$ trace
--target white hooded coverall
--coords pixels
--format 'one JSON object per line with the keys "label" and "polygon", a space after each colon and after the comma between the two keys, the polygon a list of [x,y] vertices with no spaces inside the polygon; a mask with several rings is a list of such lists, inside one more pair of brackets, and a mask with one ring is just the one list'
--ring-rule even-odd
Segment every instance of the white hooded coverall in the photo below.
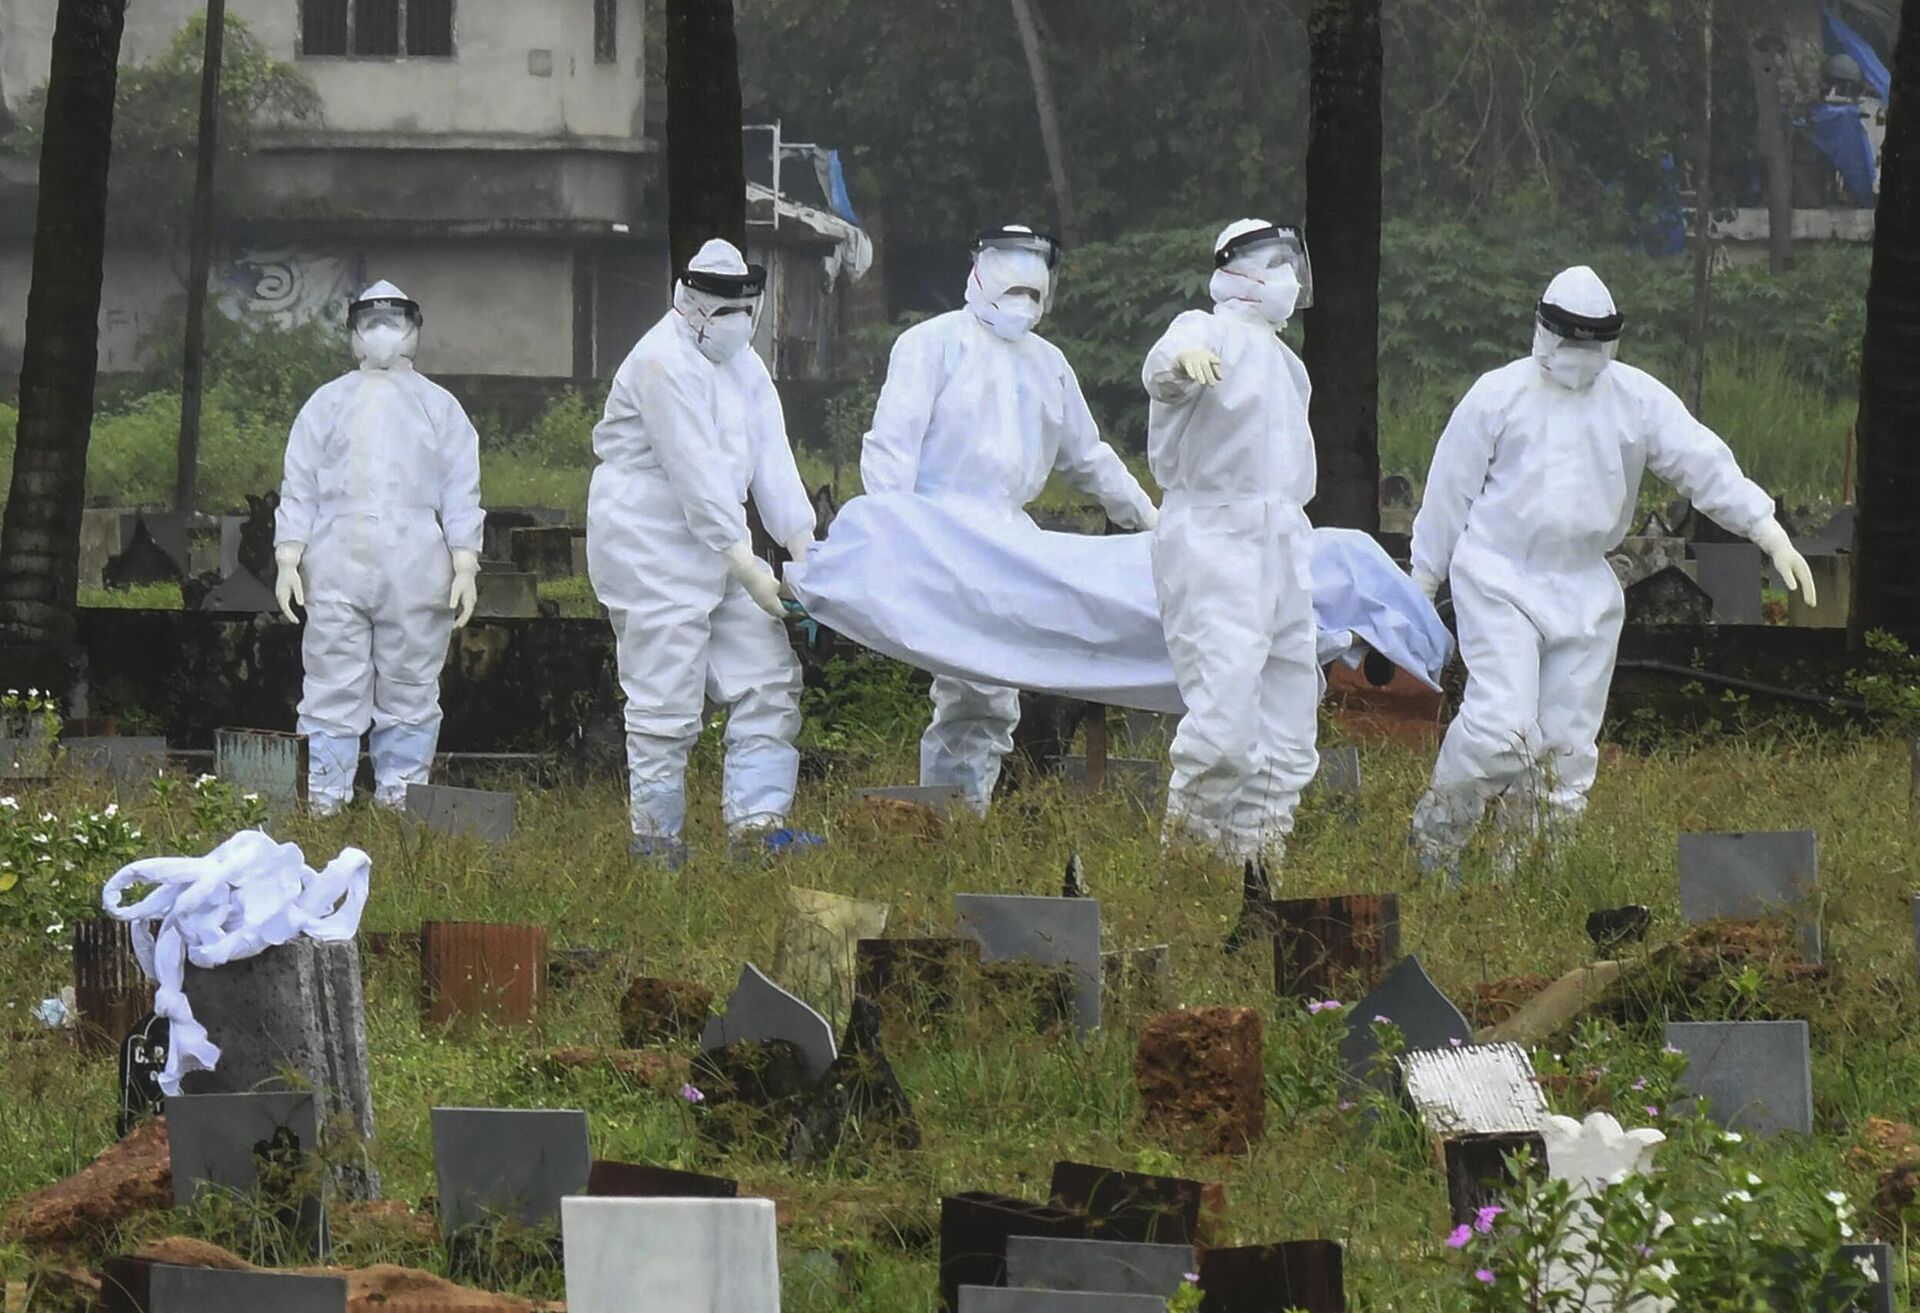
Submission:
{"label": "white hooded coverall", "polygon": [[[1427,869],[1440,870],[1456,859],[1489,802],[1498,798],[1501,823],[1530,831],[1540,822],[1572,821],[1582,812],[1599,763],[1597,746],[1624,613],[1622,589],[1607,558],[1631,526],[1644,470],[1651,469],[1727,530],[1751,538],[1772,521],[1773,501],[1743,474],[1726,444],[1691,415],[1674,392],[1641,370],[1616,362],[1568,370],[1543,329],[1535,353],[1482,376],[1463,398],[1439,440],[1412,536],[1413,572],[1418,581],[1451,580],[1461,653],[1470,674],[1460,712],[1447,731],[1428,791],[1415,812],[1414,842]],[[1587,316],[1613,313],[1613,301],[1592,271],[1579,266],[1555,279],[1547,299]],[[1549,376],[1549,366],[1584,384],[1571,387]]]}
{"label": "white hooded coverall", "polygon": [[410,346],[386,368],[363,367],[319,388],[300,411],[290,432],[276,521],[276,544],[306,544],[299,566],[308,614],[303,636],[304,689],[296,726],[310,740],[309,802],[319,811],[335,810],[351,798],[361,735],[369,730],[378,801],[389,806],[403,805],[408,783],[427,783],[440,729],[439,682],[456,616],[448,601],[453,575],[452,551],[480,552],[483,525],[477,433],[456,398],[413,369]]}
{"label": "white hooded coverall", "polygon": [[[1077,379],[1060,349],[1029,331],[1007,338],[987,326],[1011,286],[1050,287],[1050,272],[1038,254],[989,249],[980,252],[966,291],[967,306],[912,326],[897,339],[861,458],[862,485],[868,493],[915,493],[997,507],[1010,516],[1021,515],[1056,470],[1074,487],[1098,499],[1111,519],[1124,527],[1144,526],[1153,515],[1152,501],[1115,452],[1102,441]],[[1019,691],[937,676],[932,685],[933,719],[921,742],[921,784],[961,787],[975,811],[985,812],[1020,718]]]}
{"label": "white hooded coverall", "polygon": [[[699,349],[717,302],[680,282],[673,309],[641,338],[617,373],[593,442],[599,462],[590,484],[587,545],[590,579],[613,622],[625,708],[632,827],[636,836],[677,842],[685,825],[685,766],[701,729],[704,697],[728,707],[722,819],[734,834],[778,826],[790,811],[797,783],[802,674],[784,626],[761,609],[730,575],[725,551],[750,542],[744,506],[750,492],[766,529],[781,543],[811,537],[816,517],[792,455],[774,383],[758,354],[742,344],[718,364]],[[717,249],[744,274],[738,251],[715,241],[693,267]]]}
{"label": "white hooded coverall", "polygon": [[[1312,531],[1303,508],[1316,492],[1317,466],[1308,418],[1309,376],[1245,281],[1222,269],[1212,280],[1216,309],[1182,313],[1149,353],[1141,375],[1150,397],[1149,454],[1154,477],[1165,491],[1152,554],[1155,587],[1176,679],[1187,707],[1170,749],[1168,825],[1236,860],[1278,854],[1292,826],[1298,799],[1317,771],[1316,719],[1321,680],[1311,588]],[[1221,360],[1220,382],[1204,386],[1183,374],[1174,357],[1193,348],[1209,350]]]}

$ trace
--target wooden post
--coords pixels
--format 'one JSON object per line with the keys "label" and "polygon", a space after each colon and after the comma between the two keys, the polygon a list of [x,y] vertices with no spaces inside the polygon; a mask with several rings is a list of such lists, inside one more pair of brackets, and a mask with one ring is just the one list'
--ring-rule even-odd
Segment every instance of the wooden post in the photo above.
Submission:
{"label": "wooden post", "polygon": [[[220,75],[223,60],[225,0],[207,0],[196,161],[197,171],[191,219],[187,305],[183,359],[181,412],[174,507],[186,532],[195,507],[203,391],[205,314],[214,226],[215,171],[218,137]],[[183,574],[188,570],[187,560],[178,562]]]}
{"label": "wooden post", "polygon": [[89,1051],[108,1052],[116,1048],[140,1018],[152,1010],[153,987],[140,968],[132,950],[128,925],[107,916],[79,920],[74,927],[73,961],[80,1045]]}
{"label": "wooden post", "polygon": [[467,1018],[484,1017],[503,1023],[530,1023],[537,1019],[545,991],[548,938],[545,927],[457,922],[426,922],[421,927],[422,1002],[427,1024],[440,1025]]}
{"label": "wooden post", "polygon": [[1518,1183],[1505,1160],[1523,1150],[1531,1152],[1530,1171],[1543,1176],[1548,1168],[1544,1139],[1540,1134],[1483,1133],[1449,1137],[1443,1143],[1450,1209],[1454,1225],[1472,1225],[1480,1208],[1498,1203]]}
{"label": "wooden post", "polygon": [[1341,997],[1340,990],[1352,988],[1354,998],[1373,988],[1400,954],[1397,895],[1385,894],[1282,900],[1272,902],[1275,946],[1275,988],[1280,997],[1306,1000]]}

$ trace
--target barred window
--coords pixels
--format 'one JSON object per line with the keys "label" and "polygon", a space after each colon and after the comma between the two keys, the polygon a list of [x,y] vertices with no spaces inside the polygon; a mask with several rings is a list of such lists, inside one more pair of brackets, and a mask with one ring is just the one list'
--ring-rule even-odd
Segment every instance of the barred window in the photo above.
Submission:
{"label": "barred window", "polygon": [[300,53],[305,57],[450,57],[454,55],[454,0],[300,0]]}
{"label": "barred window", "polygon": [[618,18],[618,0],[594,0],[594,51],[596,64],[609,64],[617,62],[618,56],[617,26]]}

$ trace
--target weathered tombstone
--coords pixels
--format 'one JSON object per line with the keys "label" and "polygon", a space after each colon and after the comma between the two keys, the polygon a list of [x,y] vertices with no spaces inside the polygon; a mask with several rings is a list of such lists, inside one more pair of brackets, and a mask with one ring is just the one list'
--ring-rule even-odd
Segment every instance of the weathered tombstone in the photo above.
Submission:
{"label": "weathered tombstone", "polygon": [[1416,955],[1408,955],[1389,971],[1380,986],[1358,1003],[1350,1015],[1349,1031],[1340,1046],[1340,1059],[1350,1079],[1364,1083],[1373,1079],[1375,1062],[1379,1049],[1371,1027],[1378,1016],[1400,1029],[1406,1051],[1452,1047],[1452,1042],[1471,1043],[1474,1035],[1464,1016],[1430,979]]}
{"label": "weathered tombstone", "polygon": [[567,1307],[571,1313],[628,1313],[640,1307],[680,1313],[779,1313],[780,1295],[775,1205],[768,1199],[628,1199],[568,1198],[562,1202]]}
{"label": "weathered tombstone", "polygon": [[822,891],[788,887],[784,892],[786,907],[777,934],[773,976],[798,996],[812,1000],[836,1015],[843,1015],[855,993],[857,943],[864,939],[877,939],[884,933],[889,912],[888,904]]}
{"label": "weathered tombstone", "polygon": [[[1121,796],[1142,810],[1151,813],[1157,812],[1163,804],[1166,785],[1165,769],[1160,760],[1108,757],[1104,764],[1104,780],[1095,791]],[[1087,760],[1083,755],[1061,757],[1061,775],[1066,784],[1079,789],[1093,789]]]}
{"label": "weathered tombstone", "polygon": [[226,576],[203,596],[195,609],[202,612],[236,614],[273,614],[280,610],[274,589],[243,568]]}
{"label": "weathered tombstone", "polygon": [[1687,559],[1685,540],[1667,536],[1629,535],[1609,554],[1608,559],[1623,589],[1630,589],[1640,581],[1671,567],[1683,566]]}
{"label": "weathered tombstone", "polygon": [[1803,594],[1796,589],[1788,594],[1787,623],[1796,627],[1830,629],[1843,629],[1848,626],[1851,610],[1852,588],[1851,555],[1828,554],[1807,557],[1807,562],[1815,587],[1817,605],[1809,605]]}
{"label": "weathered tombstone", "polygon": [[957,1313],[1164,1313],[1167,1305],[1165,1298],[1156,1295],[1070,1292],[1035,1289],[994,1288],[968,1285],[959,1287]]}
{"label": "weathered tombstone", "polygon": [[784,1040],[797,1046],[805,1062],[808,1081],[820,1081],[839,1054],[830,1024],[817,1011],[775,984],[750,963],[743,966],[739,981],[727,1000],[726,1011],[709,1019],[701,1036],[701,1050],[709,1053],[746,1040],[761,1043]]}
{"label": "weathered tombstone", "polygon": [[996,1286],[1005,1284],[1007,1243],[1013,1234],[1059,1238],[1084,1238],[1087,1220],[1080,1212],[984,1192],[973,1192],[942,1198],[940,1230],[940,1308],[957,1313],[958,1291],[961,1285]]}
{"label": "weathered tombstone", "polygon": [[1473,1134],[1533,1134],[1549,1110],[1528,1054],[1516,1044],[1492,1044],[1483,1046],[1419,1050],[1406,1053],[1397,1061],[1408,1099],[1430,1134],[1443,1137]]}
{"label": "weathered tombstone", "polygon": [[508,530],[509,557],[517,569],[541,579],[567,578],[573,574],[572,530],[564,525],[553,526],[517,527]]}
{"label": "weathered tombstone", "polygon": [[1075,1210],[1087,1216],[1086,1238],[1157,1244],[1203,1244],[1225,1211],[1225,1195],[1219,1184],[1130,1171],[1062,1160],[1054,1165],[1049,1199],[1057,1207]]}
{"label": "weathered tombstone", "polygon": [[856,946],[856,994],[875,1000],[887,1022],[915,1028],[943,1021],[953,1007],[962,981],[979,971],[980,947],[975,940],[952,937],[918,937],[893,939],[861,939]]}
{"label": "weathered tombstone", "polygon": [[1669,565],[1626,586],[1624,602],[1625,622],[1634,625],[1705,625],[1713,620],[1713,599],[1696,578],[1680,565]]}
{"label": "weathered tombstone", "polygon": [[1206,1007],[1171,1011],[1154,1018],[1143,1031],[1135,1062],[1135,1079],[1142,1098],[1144,1124],[1151,1133],[1213,1153],[1243,1154],[1263,1137],[1265,1128],[1265,1081],[1261,1013],[1251,1008]]}
{"label": "weathered tombstone", "polygon": [[159,1084],[160,1073],[165,1068],[170,1044],[170,1021],[150,1013],[136,1022],[120,1045],[117,1129],[122,1140],[142,1121],[161,1107],[164,1097]]}
{"label": "weathered tombstone", "polygon": [[1100,1026],[1102,1006],[1100,907],[1097,899],[973,894],[954,895],[957,933],[980,942],[984,962],[1017,961],[1070,969],[1075,979],[1076,1028],[1083,1036]]}
{"label": "weathered tombstone", "polygon": [[104,569],[108,562],[122,550],[122,524],[123,512],[115,508],[87,508],[81,512],[81,530],[78,552],[78,584],[80,588],[104,588]]}
{"label": "weathered tombstone", "polygon": [[117,736],[109,735],[62,738],[60,745],[63,760],[75,769],[111,780],[118,789],[141,786],[151,782],[165,770],[167,763],[167,743],[163,736]]}
{"label": "weathered tombstone", "polygon": [[1842,1259],[1874,1273],[1875,1280],[1867,1294],[1845,1313],[1896,1313],[1892,1245],[1885,1243],[1858,1243],[1842,1245],[1840,1250]]}
{"label": "weathered tombstone", "polygon": [[516,796],[511,793],[433,785],[409,784],[406,793],[406,814],[433,830],[455,837],[471,837],[489,844],[502,845],[513,835],[516,813]]}
{"label": "weathered tombstone", "polygon": [[1203,1250],[1200,1260],[1199,1281],[1205,1313],[1271,1313],[1275,1310],[1298,1310],[1302,1313],[1346,1313],[1342,1248],[1336,1241],[1312,1240],[1251,1247]]}
{"label": "weathered tombstone", "polygon": [[1700,586],[1713,598],[1713,623],[1732,625],[1756,625],[1764,622],[1763,591],[1766,558],[1758,547],[1750,543],[1718,543],[1696,542],[1692,544]]}
{"label": "weathered tombstone", "polygon": [[309,751],[306,735],[225,727],[215,732],[215,775],[243,793],[256,793],[269,811],[286,813],[306,804],[309,772]]}
{"label": "weathered tombstone", "polygon": [[1544,1178],[1549,1167],[1544,1137],[1536,1130],[1521,1134],[1469,1134],[1446,1137],[1443,1147],[1451,1217],[1456,1226],[1474,1222],[1482,1208],[1499,1204],[1518,1183],[1509,1161],[1524,1151],[1528,1154],[1529,1170]]}
{"label": "weathered tombstone", "polygon": [[188,1267],[123,1257],[108,1260],[101,1285],[98,1313],[346,1313],[348,1294],[347,1279],[342,1276]]}
{"label": "weathered tombstone", "polygon": [[1686,1055],[1688,1062],[1679,1084],[1687,1094],[1708,1100],[1708,1114],[1723,1127],[1763,1138],[1786,1132],[1809,1136],[1814,1128],[1808,1023],[1797,1021],[1675,1022],[1666,1024],[1666,1042]]}
{"label": "weathered tombstone", "polygon": [[558,1222],[561,1198],[587,1192],[591,1166],[588,1119],[584,1111],[556,1109],[503,1109],[435,1107],[430,1111],[442,1235],[451,1238],[470,1227],[506,1218],[528,1227],[540,1227]]}
{"label": "weathered tombstone", "polygon": [[1189,1244],[1147,1244],[1112,1241],[1010,1236],[1007,1243],[1007,1286],[1018,1289],[1171,1297],[1184,1284],[1186,1274],[1196,1271],[1196,1250]]}
{"label": "weathered tombstone", "polygon": [[567,523],[567,512],[560,508],[533,506],[487,507],[483,525],[482,555],[485,560],[511,561],[511,533],[518,528],[562,526]]}
{"label": "weathered tombstone", "polygon": [[1319,754],[1319,768],[1312,785],[1315,792],[1324,798],[1355,798],[1361,793],[1361,760],[1359,747],[1351,745],[1324,747]]}
{"label": "weathered tombstone", "polygon": [[537,618],[539,614],[538,578],[533,574],[488,568],[482,569],[476,577],[476,602],[474,616],[480,618]]}
{"label": "weathered tombstone", "polygon": [[789,1160],[800,1166],[821,1162],[851,1136],[858,1142],[915,1150],[921,1144],[921,1131],[908,1098],[885,1053],[880,1034],[880,1013],[873,1001],[858,996],[852,1002],[844,1042],[793,1127],[788,1149]]}
{"label": "weathered tombstone", "polygon": [[135,512],[131,533],[123,532],[124,549],[107,560],[102,569],[102,583],[109,588],[126,588],[148,584],[180,581],[188,572],[189,561],[184,524],[177,516]]}
{"label": "weathered tombstone", "polygon": [[1818,889],[1817,835],[1811,830],[1772,832],[1681,834],[1678,840],[1679,895],[1683,916],[1691,925],[1719,919],[1747,921],[1791,913],[1800,928],[1803,952],[1810,963],[1822,961],[1821,935],[1816,897]]}
{"label": "weathered tombstone", "polygon": [[[1595,1254],[1605,1252],[1599,1238],[1602,1224],[1591,1198],[1629,1175],[1647,1175],[1653,1170],[1653,1153],[1666,1137],[1655,1128],[1624,1129],[1610,1114],[1595,1111],[1582,1122],[1563,1116],[1550,1116],[1541,1123],[1550,1179],[1568,1182],[1573,1205],[1545,1266],[1542,1284],[1551,1297],[1599,1313],[1628,1313],[1614,1308],[1611,1292],[1619,1280],[1604,1259],[1596,1260]],[[1673,1302],[1653,1295],[1634,1299],[1632,1313],[1676,1313]],[[1652,1273],[1671,1281],[1675,1273],[1672,1264],[1656,1264]],[[1663,1212],[1656,1221],[1656,1230],[1665,1230],[1672,1222]]]}
{"label": "weathered tombstone", "polygon": [[1275,988],[1280,997],[1307,1000],[1341,997],[1350,988],[1363,990],[1375,987],[1400,955],[1399,910],[1396,894],[1380,894],[1277,900],[1269,903],[1275,950]]}
{"label": "weathered tombstone", "polygon": [[531,1024],[537,1017],[544,997],[548,943],[546,927],[459,922],[425,922],[421,928],[422,1001],[427,1024],[438,1025],[483,1016],[502,1023]]}
{"label": "weathered tombstone", "polygon": [[591,1164],[586,1193],[595,1197],[651,1198],[735,1198],[739,1196],[738,1180],[648,1165],[623,1163],[607,1160],[595,1160]]}
{"label": "weathered tombstone", "polygon": [[153,991],[133,952],[129,925],[109,917],[90,917],[74,924],[73,965],[80,1044],[90,1051],[107,1052],[152,1009]]}
{"label": "weathered tombstone", "polygon": [[316,1099],[311,1093],[237,1093],[171,1096],[165,1102],[175,1206],[185,1207],[208,1189],[255,1195],[274,1208],[282,1226],[304,1247],[323,1256],[327,1248],[327,1228],[316,1156],[320,1142]]}

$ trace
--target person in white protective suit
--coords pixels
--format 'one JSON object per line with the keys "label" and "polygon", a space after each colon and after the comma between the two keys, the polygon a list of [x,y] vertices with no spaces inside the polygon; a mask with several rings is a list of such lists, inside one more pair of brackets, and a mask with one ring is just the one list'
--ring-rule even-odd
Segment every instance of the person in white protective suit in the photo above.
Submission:
{"label": "person in white protective suit", "polygon": [[1607,558],[1629,529],[1644,469],[1652,469],[1720,525],[1759,544],[1787,585],[1815,599],[1809,568],[1774,517],[1771,497],[1743,475],[1726,443],[1691,416],[1676,395],[1648,374],[1615,360],[1623,319],[1595,271],[1580,265],[1555,276],[1537,307],[1533,354],[1482,376],[1463,398],[1438,442],[1412,538],[1413,578],[1430,598],[1449,580],[1468,679],[1461,711],[1448,729],[1428,791],[1416,808],[1412,838],[1423,871],[1458,876],[1458,857],[1490,801],[1495,803],[1508,855],[1543,832],[1549,842],[1582,812],[1598,766],[1597,743],[1623,618],[1623,592]]}
{"label": "person in white protective suit", "polygon": [[[1032,331],[1050,304],[1060,246],[1050,237],[1016,225],[988,231],[977,241],[963,307],[906,329],[895,344],[861,457],[862,486],[868,494],[911,493],[993,507],[1010,516],[1021,515],[1056,470],[1077,489],[1098,499],[1114,522],[1126,528],[1151,529],[1158,513],[1138,481],[1101,437],[1075,375],[1061,351]],[[921,742],[921,784],[959,787],[976,812],[986,811],[1021,713],[1018,690],[937,676],[932,684],[933,719]]]}
{"label": "person in white protective suit", "polygon": [[1169,837],[1184,835],[1237,861],[1281,857],[1301,793],[1317,773],[1316,720],[1321,683],[1311,586],[1312,530],[1303,508],[1316,492],[1316,460],[1308,419],[1309,381],[1303,364],[1278,335],[1296,309],[1311,304],[1311,272],[1299,230],[1248,218],[1226,228],[1216,241],[1211,289],[1214,309],[1182,313],[1149,353],[1141,375],[1150,398],[1149,453],[1153,474],[1165,492],[1152,552],[1154,585],[1175,675],[1187,710],[1172,741],[1167,817]]}
{"label": "person in white protective suit", "polygon": [[378,805],[403,808],[408,784],[428,782],[441,724],[439,682],[452,631],[466,624],[473,612],[483,524],[477,433],[456,398],[413,369],[422,323],[420,306],[384,280],[369,288],[348,310],[351,346],[360,368],[321,387],[302,408],[291,429],[276,520],[276,597],[289,620],[297,603],[308,610],[303,640],[304,686],[297,727],[310,741],[309,805],[328,815],[350,802],[362,735],[369,730]]}
{"label": "person in white protective suit", "polygon": [[590,485],[587,540],[590,581],[611,615],[625,706],[634,855],[676,868],[685,861],[685,774],[707,696],[728,708],[722,818],[736,845],[761,844],[775,853],[819,844],[820,837],[784,828],[797,785],[801,671],[782,620],[785,612],[774,573],[751,549],[745,506],[750,492],[763,524],[796,560],[804,560],[813,541],[815,514],[794,462],[774,381],[750,345],[766,274],[725,240],[706,242],[676,284],[672,309],[640,339],[615,376],[603,418],[593,431],[597,466]]}

